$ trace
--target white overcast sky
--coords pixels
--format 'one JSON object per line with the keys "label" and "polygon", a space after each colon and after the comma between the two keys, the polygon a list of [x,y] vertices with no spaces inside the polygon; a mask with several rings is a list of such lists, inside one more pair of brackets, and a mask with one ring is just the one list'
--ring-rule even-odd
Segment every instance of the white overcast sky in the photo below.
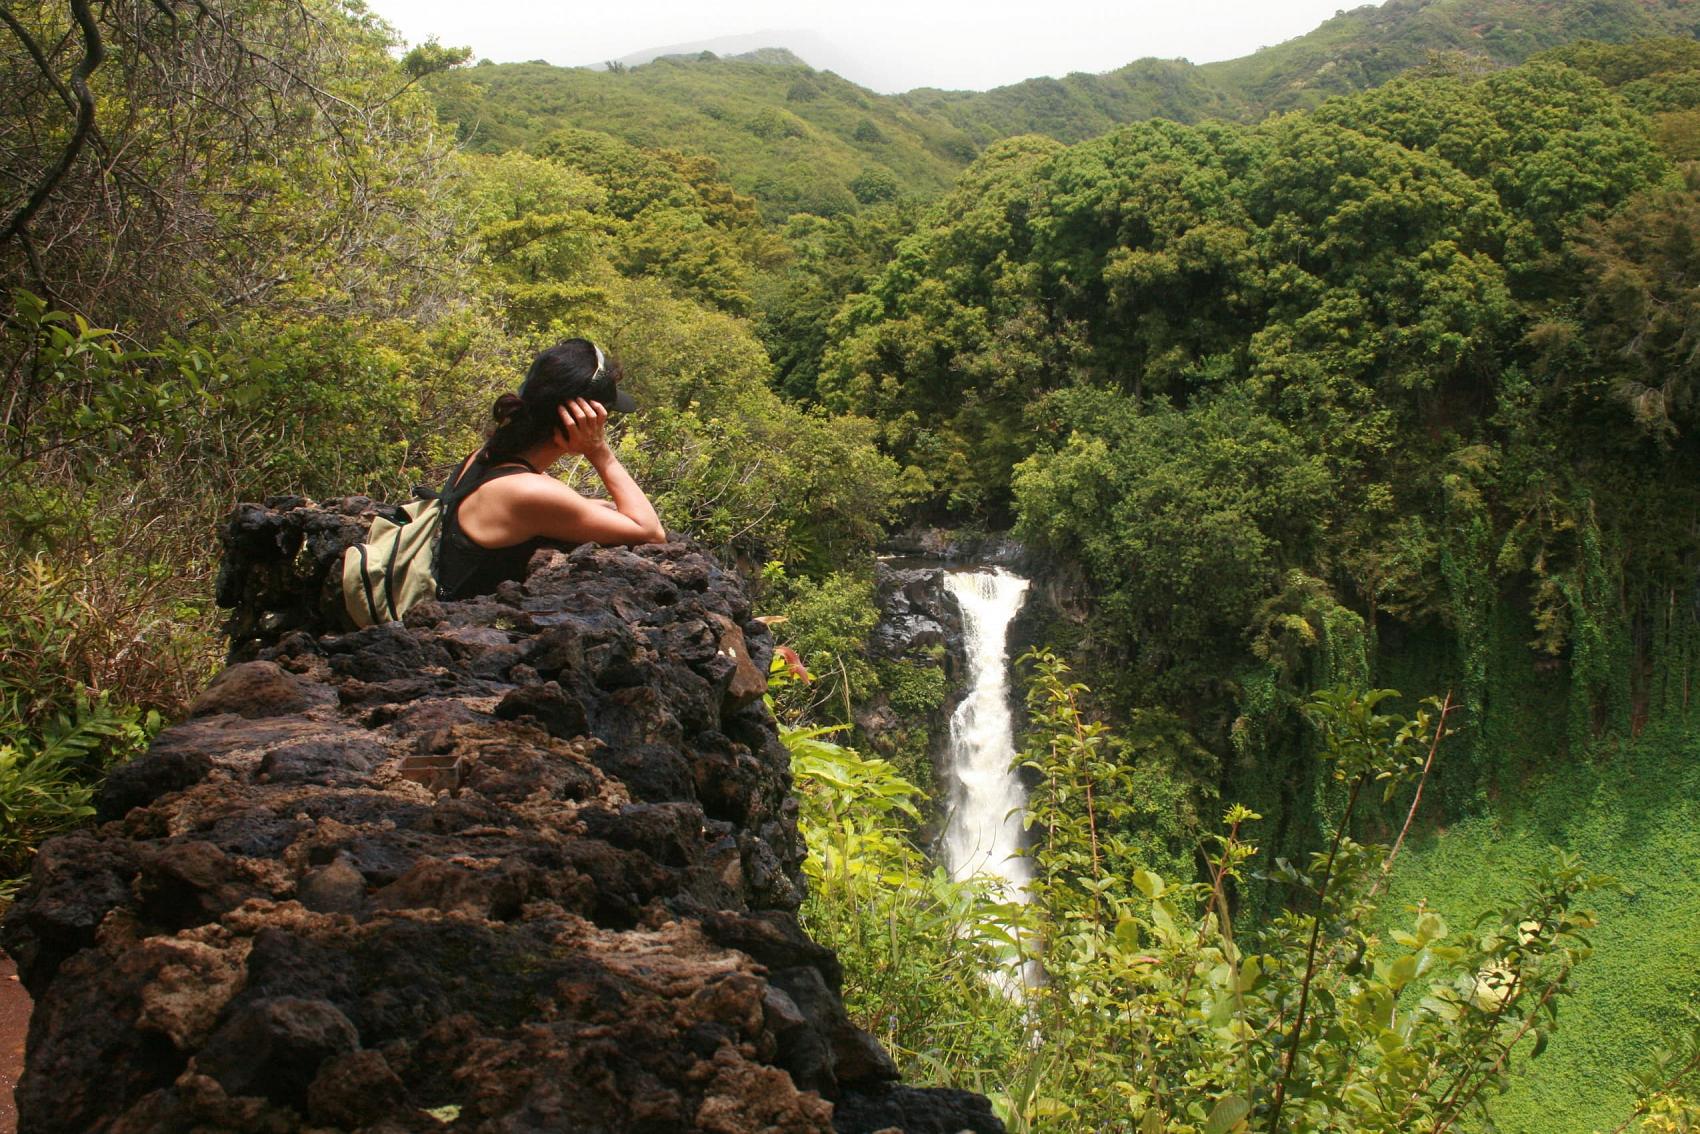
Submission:
{"label": "white overcast sky", "polygon": [[926,85],[954,89],[984,89],[1042,75],[1108,71],[1143,56],[1183,57],[1199,63],[1236,57],[1304,33],[1355,0],[1167,0],[863,0],[827,4],[779,0],[606,0],[595,3],[529,0],[368,0],[368,5],[414,43],[435,36],[447,45],[470,45],[478,56],[500,62],[542,59],[561,65],[587,65],[657,47],[772,31],[777,39],[796,38],[798,53],[810,62],[887,94]]}

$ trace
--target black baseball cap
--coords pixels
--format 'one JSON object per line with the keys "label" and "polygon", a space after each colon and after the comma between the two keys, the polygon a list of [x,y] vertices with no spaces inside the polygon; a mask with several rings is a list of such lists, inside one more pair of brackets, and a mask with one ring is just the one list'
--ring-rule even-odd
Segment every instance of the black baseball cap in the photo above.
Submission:
{"label": "black baseball cap", "polygon": [[600,402],[611,412],[631,412],[637,408],[636,402],[628,392],[618,388],[619,373],[617,367],[609,367],[607,359],[600,347],[592,344],[596,359],[597,367],[590,380],[586,393],[580,396]]}

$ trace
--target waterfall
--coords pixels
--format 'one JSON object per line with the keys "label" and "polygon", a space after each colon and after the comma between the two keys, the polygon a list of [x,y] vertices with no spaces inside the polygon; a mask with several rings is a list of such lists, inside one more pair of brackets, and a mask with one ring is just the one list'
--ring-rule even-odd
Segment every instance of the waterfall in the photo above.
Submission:
{"label": "waterfall", "polygon": [[982,872],[999,877],[1008,900],[1025,901],[1024,887],[1031,879],[1030,861],[1014,854],[1022,846],[1022,813],[1026,794],[1011,765],[1015,754],[1008,698],[1007,636],[1009,624],[1021,606],[1029,582],[1002,569],[953,572],[946,576],[946,588],[957,597],[962,610],[970,689],[951,717],[949,736],[950,807],[942,845],[946,868],[958,881]]}

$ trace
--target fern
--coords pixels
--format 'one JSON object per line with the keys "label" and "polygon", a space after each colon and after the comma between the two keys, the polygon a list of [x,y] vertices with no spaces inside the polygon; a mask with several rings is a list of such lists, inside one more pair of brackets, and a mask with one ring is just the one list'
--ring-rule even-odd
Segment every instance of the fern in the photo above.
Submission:
{"label": "fern", "polygon": [[117,754],[127,754],[142,747],[161,722],[155,712],[144,716],[132,707],[114,709],[104,697],[90,698],[85,694],[75,699],[69,712],[57,713],[36,736],[17,727],[0,736],[0,902],[10,898],[38,845],[47,838],[76,826],[95,815],[92,799],[98,783]]}

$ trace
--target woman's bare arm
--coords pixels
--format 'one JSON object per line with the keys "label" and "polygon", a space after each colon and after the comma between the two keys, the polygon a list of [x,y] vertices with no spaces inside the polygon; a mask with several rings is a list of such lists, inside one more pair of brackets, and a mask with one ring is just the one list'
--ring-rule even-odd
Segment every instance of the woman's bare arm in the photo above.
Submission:
{"label": "woman's bare arm", "polygon": [[536,536],[571,542],[633,544],[665,541],[666,534],[651,503],[607,445],[604,434],[606,411],[599,403],[576,400],[560,410],[568,453],[585,457],[601,477],[612,499],[589,499],[549,475],[505,476],[477,489],[462,504],[459,515],[462,530],[478,545],[491,548],[511,546]]}
{"label": "woman's bare arm", "polygon": [[569,454],[583,455],[601,478],[611,497],[612,509],[588,499],[549,477],[544,484],[526,488],[541,491],[541,526],[538,534],[568,540],[625,544],[663,542],[667,535],[651,503],[612,451],[605,438],[606,409],[598,402],[576,398],[559,408]]}
{"label": "woman's bare arm", "polygon": [[515,477],[513,506],[516,517],[522,519],[524,528],[532,534],[569,542],[592,542],[611,545],[662,542],[667,537],[658,519],[646,524],[607,502],[584,497],[565,484],[550,477]]}

